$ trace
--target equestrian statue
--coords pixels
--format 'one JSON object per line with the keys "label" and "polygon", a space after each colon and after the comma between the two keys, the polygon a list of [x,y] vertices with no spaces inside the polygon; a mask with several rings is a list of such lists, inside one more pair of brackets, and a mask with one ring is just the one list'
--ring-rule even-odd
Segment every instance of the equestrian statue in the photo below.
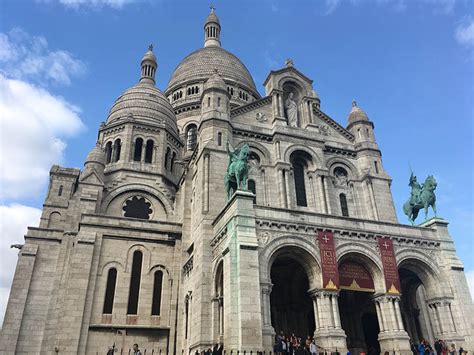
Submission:
{"label": "equestrian statue", "polygon": [[247,184],[248,178],[248,174],[249,170],[248,163],[250,148],[248,144],[244,144],[240,149],[231,150],[228,140],[226,144],[226,149],[229,157],[229,161],[226,174],[224,179],[227,198],[230,199],[236,190],[247,190],[248,188]]}
{"label": "equestrian statue", "polygon": [[433,175],[429,175],[423,184],[420,184],[417,180],[416,176],[412,172],[410,177],[409,184],[411,188],[411,195],[409,199],[403,206],[404,213],[408,216],[408,218],[412,225],[414,224],[420,210],[424,208],[425,216],[426,221],[428,213],[428,208],[431,206],[433,210],[435,217],[437,216],[436,205],[436,197],[434,191],[437,187],[437,183]]}

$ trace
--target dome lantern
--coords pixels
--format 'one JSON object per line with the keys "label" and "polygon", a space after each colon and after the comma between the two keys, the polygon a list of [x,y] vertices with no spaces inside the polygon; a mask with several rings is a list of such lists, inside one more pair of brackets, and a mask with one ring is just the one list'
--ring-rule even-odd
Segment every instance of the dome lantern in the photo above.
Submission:
{"label": "dome lantern", "polygon": [[157,61],[155,56],[153,53],[153,46],[151,43],[147,51],[142,59],[141,64],[141,74],[140,83],[155,85],[155,75],[157,67]]}
{"label": "dome lantern", "polygon": [[215,13],[215,6],[210,7],[211,11],[210,14],[207,16],[204,27],[205,36],[204,47],[221,47],[220,40],[220,32],[221,28],[218,17]]}

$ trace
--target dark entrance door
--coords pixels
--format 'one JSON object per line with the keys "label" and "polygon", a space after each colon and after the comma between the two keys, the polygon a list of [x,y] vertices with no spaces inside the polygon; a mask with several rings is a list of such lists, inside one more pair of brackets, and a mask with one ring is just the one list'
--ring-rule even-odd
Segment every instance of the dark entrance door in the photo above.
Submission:
{"label": "dark entrance door", "polygon": [[314,334],[315,328],[314,314],[312,301],[307,292],[309,288],[309,284],[306,272],[303,268],[295,259],[285,256],[281,256],[276,259],[272,265],[271,272],[271,278],[273,285],[272,291],[270,296],[271,306],[271,318],[273,327],[277,333],[283,332],[287,335],[294,334],[303,337]]}
{"label": "dark entrance door", "polygon": [[339,306],[342,326],[346,333],[347,337],[347,345],[351,354],[358,354],[364,352],[369,355],[380,353],[380,347],[378,341],[379,327],[376,313],[375,304],[371,298],[372,294],[368,292],[344,290],[341,290],[339,298]]}

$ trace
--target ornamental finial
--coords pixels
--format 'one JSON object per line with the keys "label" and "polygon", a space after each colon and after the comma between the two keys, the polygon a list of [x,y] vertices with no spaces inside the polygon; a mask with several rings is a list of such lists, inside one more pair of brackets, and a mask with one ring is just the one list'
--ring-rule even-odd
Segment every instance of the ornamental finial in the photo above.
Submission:
{"label": "ornamental finial", "polygon": [[353,99],[352,102],[352,107],[358,107],[357,103],[355,99]]}
{"label": "ornamental finial", "polygon": [[148,47],[149,52],[150,51],[153,51],[153,44],[150,44]]}

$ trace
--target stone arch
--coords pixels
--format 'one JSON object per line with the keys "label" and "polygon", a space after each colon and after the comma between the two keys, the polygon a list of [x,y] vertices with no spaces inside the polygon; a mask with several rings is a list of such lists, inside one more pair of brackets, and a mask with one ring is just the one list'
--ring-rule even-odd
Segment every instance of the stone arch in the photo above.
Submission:
{"label": "stone arch", "polygon": [[349,179],[358,177],[358,172],[356,166],[351,162],[347,159],[339,157],[332,157],[326,161],[326,166],[329,171],[330,175],[334,175],[334,169],[335,169],[339,166],[344,168],[347,172],[349,176]]}
{"label": "stone arch", "polygon": [[99,276],[107,273],[110,268],[116,268],[118,272],[119,271],[123,271],[125,269],[123,264],[118,261],[117,261],[113,260],[115,261],[110,261],[106,263],[99,269],[98,274]]}
{"label": "stone arch", "polygon": [[171,275],[170,272],[167,267],[161,264],[156,264],[152,266],[151,266],[149,270],[148,269],[147,274],[153,274],[155,271],[160,270],[165,271],[169,279],[171,279]]}
{"label": "stone arch", "polygon": [[386,293],[385,279],[384,278],[383,267],[381,263],[380,257],[373,248],[368,248],[366,244],[350,241],[336,246],[336,252],[338,264],[340,264],[344,261],[353,260],[364,266],[370,273],[374,282],[375,292]]}
{"label": "stone arch", "polygon": [[48,228],[58,227],[58,225],[61,221],[61,219],[62,217],[60,212],[56,211],[52,211],[49,215],[48,222],[47,227],[48,225]]}
{"label": "stone arch", "polygon": [[237,144],[236,148],[240,148],[242,146],[247,143],[250,147],[252,149],[250,150],[255,152],[260,158],[261,165],[267,165],[271,163],[271,154],[269,150],[262,144],[257,142],[251,141],[242,141]]}
{"label": "stone arch", "polygon": [[133,256],[134,252],[138,250],[142,252],[143,256],[142,263],[142,270],[148,270],[150,269],[151,261],[151,253],[149,249],[147,248],[145,244],[139,243],[135,243],[128,248],[127,253],[125,264],[125,272],[130,273],[132,264]]}
{"label": "stone arch", "polygon": [[445,293],[450,290],[449,284],[447,287],[443,287],[438,270],[440,268],[424,253],[414,249],[405,249],[396,252],[397,265],[398,269],[404,268],[409,270],[418,276],[426,290],[427,294],[433,297],[443,295],[439,293]]}
{"label": "stone arch", "polygon": [[162,206],[164,210],[167,217],[171,216],[173,211],[173,207],[171,202],[167,196],[162,192],[156,189],[146,185],[140,184],[131,184],[122,186],[121,186],[110,192],[105,198],[102,204],[102,212],[105,213],[107,212],[111,203],[117,198],[121,195],[129,193],[143,193],[147,194],[157,200]]}
{"label": "stone arch", "polygon": [[284,89],[292,88],[297,90],[298,92],[298,97],[296,98],[300,99],[304,96],[307,91],[308,93],[308,86],[302,81],[298,78],[292,75],[286,75],[284,76],[278,80],[277,87],[284,91],[286,90]]}
{"label": "stone arch", "polygon": [[292,257],[297,257],[297,260],[305,270],[308,277],[310,288],[322,288],[320,257],[312,239],[299,236],[293,236],[285,235],[272,239],[260,252],[259,258],[261,282],[271,282],[271,267],[276,258],[290,251],[294,252]]}
{"label": "stone arch", "polygon": [[306,153],[310,155],[312,159],[311,166],[313,170],[317,168],[322,166],[322,162],[319,156],[318,155],[312,148],[302,145],[295,144],[287,148],[283,154],[285,163],[290,161],[290,159],[291,155],[297,151],[301,151]]}

